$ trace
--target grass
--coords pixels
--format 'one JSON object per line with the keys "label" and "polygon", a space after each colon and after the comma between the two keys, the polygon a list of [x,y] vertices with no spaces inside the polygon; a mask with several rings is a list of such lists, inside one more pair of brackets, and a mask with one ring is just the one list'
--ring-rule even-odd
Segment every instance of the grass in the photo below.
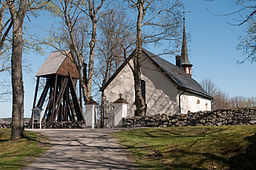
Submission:
{"label": "grass", "polygon": [[113,135],[118,138],[123,145],[132,153],[133,158],[141,169],[147,168],[158,169],[235,169],[256,169],[256,126],[223,126],[221,127],[179,127],[157,128],[144,128],[122,131],[114,133]]}
{"label": "grass", "polygon": [[25,134],[26,137],[22,139],[15,141],[13,141],[9,140],[11,131],[10,129],[0,129],[0,169],[19,169],[23,168],[33,161],[36,157],[38,157],[44,153],[45,153],[48,147],[46,144],[43,144],[39,142],[45,140],[47,140],[42,136],[33,132],[26,131]]}

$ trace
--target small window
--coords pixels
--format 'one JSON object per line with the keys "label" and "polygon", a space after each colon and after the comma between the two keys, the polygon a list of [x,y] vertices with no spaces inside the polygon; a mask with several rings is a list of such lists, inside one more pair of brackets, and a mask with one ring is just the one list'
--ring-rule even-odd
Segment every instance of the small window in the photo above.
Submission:
{"label": "small window", "polygon": [[206,105],[206,110],[208,110],[208,104],[206,102],[205,107]]}
{"label": "small window", "polygon": [[200,104],[200,100],[198,98],[197,103],[198,104]]}
{"label": "small window", "polygon": [[143,98],[146,103],[146,82],[143,80],[141,80],[141,89]]}

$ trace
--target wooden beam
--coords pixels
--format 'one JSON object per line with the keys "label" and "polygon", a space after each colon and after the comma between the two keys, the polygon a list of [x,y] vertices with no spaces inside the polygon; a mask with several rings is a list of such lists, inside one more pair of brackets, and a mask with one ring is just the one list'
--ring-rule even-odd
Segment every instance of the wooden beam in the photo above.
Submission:
{"label": "wooden beam", "polygon": [[69,109],[69,115],[70,119],[72,122],[75,121],[74,112],[72,108],[72,103],[70,101],[70,97],[68,93],[67,100],[67,102],[69,107],[68,111]]}
{"label": "wooden beam", "polygon": [[50,83],[49,78],[46,83],[45,87],[43,91],[37,104],[38,105],[36,106],[41,108],[42,107],[44,102],[47,95],[47,93],[49,89]]}
{"label": "wooden beam", "polygon": [[53,114],[56,108],[56,98],[57,94],[56,96],[57,91],[58,77],[57,73],[55,76],[54,87],[53,100],[53,105],[52,110],[51,114],[52,112],[51,116],[53,116]]}
{"label": "wooden beam", "polygon": [[35,106],[37,97],[38,90],[40,77],[37,77],[37,80],[35,90],[34,98],[32,112],[30,122],[31,123],[33,116],[33,110]]}
{"label": "wooden beam", "polygon": [[49,113],[51,109],[53,102],[54,95],[53,97],[54,90],[53,92],[52,87],[50,87],[50,94],[48,103],[46,108],[44,114],[42,121],[45,122],[45,115],[48,114],[47,117],[47,121],[48,119],[48,117],[51,115]]}
{"label": "wooden beam", "polygon": [[[55,105],[57,105],[57,108],[54,112],[53,110],[54,115],[53,113],[53,120],[57,119],[56,118],[57,113],[58,114],[60,108],[61,102],[62,99],[66,88],[67,88],[68,80],[69,79],[65,77],[64,80],[63,85],[62,83],[61,88],[57,98],[56,104]],[[54,107],[55,109],[56,106]]]}
{"label": "wooden beam", "polygon": [[35,107],[36,101],[38,90],[39,85],[40,77],[37,77],[36,87],[35,88],[35,92],[33,104],[33,109]]}
{"label": "wooden beam", "polygon": [[68,85],[70,89],[71,95],[73,100],[74,106],[76,113],[78,121],[84,121],[85,123],[85,120],[81,110],[77,96],[75,90],[75,88],[73,84],[72,78],[69,73],[69,80]]}
{"label": "wooden beam", "polygon": [[81,81],[79,79],[79,88],[80,102],[80,107],[82,112],[83,112],[82,103],[82,92]]}

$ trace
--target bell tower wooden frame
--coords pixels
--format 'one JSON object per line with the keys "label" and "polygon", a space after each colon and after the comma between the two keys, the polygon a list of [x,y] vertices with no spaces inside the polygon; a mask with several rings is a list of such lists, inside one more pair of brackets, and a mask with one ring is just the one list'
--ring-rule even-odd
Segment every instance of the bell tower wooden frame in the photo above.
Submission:
{"label": "bell tower wooden frame", "polygon": [[[82,105],[82,101],[79,102],[76,92],[76,84],[79,77],[77,68],[75,64],[72,60],[71,55],[69,51],[57,51],[59,52],[54,52],[50,54],[50,55],[40,69],[37,74],[37,79],[33,104],[33,108],[37,107],[42,108],[45,102],[47,102],[43,115],[42,122],[47,122],[45,123],[51,124],[56,121],[60,122],[65,121],[81,121],[85,122],[81,107]],[[46,78],[45,84],[38,101],[37,102],[37,97],[40,79],[41,78]],[[33,111],[31,117],[33,117]]]}

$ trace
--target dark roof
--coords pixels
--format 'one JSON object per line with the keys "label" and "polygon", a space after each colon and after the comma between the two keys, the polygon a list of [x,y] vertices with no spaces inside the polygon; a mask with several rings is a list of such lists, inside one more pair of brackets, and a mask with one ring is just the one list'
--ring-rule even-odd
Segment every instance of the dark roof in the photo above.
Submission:
{"label": "dark roof", "polygon": [[188,58],[187,47],[186,33],[185,28],[185,16],[183,19],[184,24],[183,22],[183,39],[181,53],[181,65],[188,66],[192,66],[192,63],[191,65]]}
{"label": "dark roof", "polygon": [[207,98],[212,99],[212,98],[209,94],[204,91],[200,84],[196,81],[189,75],[186,74],[182,69],[175,65],[169,62],[150,52],[145,49],[143,49],[143,51],[159,68],[176,84],[181,88],[183,88],[188,91],[196,94],[201,95]]}
{"label": "dark roof", "polygon": [[[205,97],[209,99],[212,99],[212,96],[205,92],[199,83],[194,80],[190,75],[188,75],[181,69],[177,66],[169,62],[150,52],[145,49],[142,49],[143,53],[163,72],[171,81],[175,83],[178,87],[179,88],[192,93]],[[119,68],[111,77],[102,87],[101,90],[104,90],[108,85],[123,68],[127,63],[134,55],[134,51],[129,57]]]}
{"label": "dark roof", "polygon": [[129,104],[126,100],[122,98],[118,98],[114,103],[120,103]]}
{"label": "dark roof", "polygon": [[86,104],[87,105],[98,105],[98,103],[92,99],[91,99],[87,101]]}

